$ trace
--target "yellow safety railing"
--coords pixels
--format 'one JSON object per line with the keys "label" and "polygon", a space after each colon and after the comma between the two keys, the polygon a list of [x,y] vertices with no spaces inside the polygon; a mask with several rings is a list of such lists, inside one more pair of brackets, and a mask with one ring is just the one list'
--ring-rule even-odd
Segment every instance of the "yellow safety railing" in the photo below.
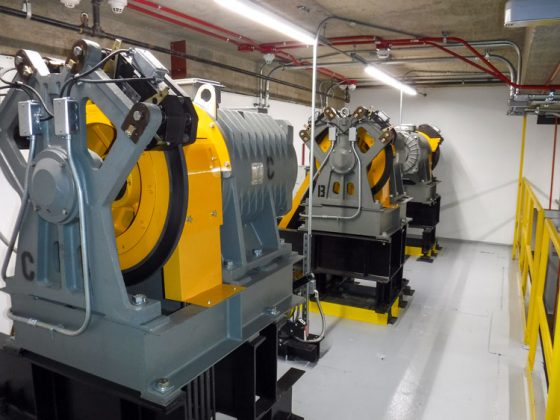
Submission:
{"label": "yellow safety railing", "polygon": [[[526,292],[530,290],[525,333],[525,341],[529,348],[528,361],[529,376],[533,372],[539,336],[541,340],[549,383],[546,416],[547,420],[560,420],[560,328],[555,328],[552,335],[544,302],[544,294],[550,259],[551,255],[560,256],[560,235],[551,220],[546,218],[544,209],[536,197],[530,184],[526,179],[522,179],[519,185],[512,258],[518,258],[522,296],[526,301]],[[560,312],[560,298],[555,300],[557,306],[556,313]],[[556,281],[557,273],[553,273]],[[527,286],[530,280],[530,288]]]}

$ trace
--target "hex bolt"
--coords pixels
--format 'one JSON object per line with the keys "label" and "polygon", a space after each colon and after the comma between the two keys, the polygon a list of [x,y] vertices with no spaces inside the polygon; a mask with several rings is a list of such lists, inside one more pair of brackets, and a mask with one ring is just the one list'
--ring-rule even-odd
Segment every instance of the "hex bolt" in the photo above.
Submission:
{"label": "hex bolt", "polygon": [[142,112],[138,110],[136,110],[135,112],[134,110],[133,117],[134,121],[140,121],[142,118]]}
{"label": "hex bolt", "polygon": [[23,76],[28,77],[32,75],[33,74],[33,70],[30,66],[26,65],[22,67],[24,68],[23,69],[22,72]]}
{"label": "hex bolt", "polygon": [[280,312],[276,306],[272,306],[274,307],[267,308],[266,311],[269,315],[273,316],[277,316],[281,313]]}
{"label": "hex bolt", "polygon": [[132,296],[132,304],[135,306],[141,306],[146,304],[147,303],[147,299],[146,295],[142,294],[137,294]]}
{"label": "hex bolt", "polygon": [[212,217],[217,217],[217,212],[216,210],[212,210],[214,211],[210,211],[212,212],[210,213]]}
{"label": "hex bolt", "polygon": [[162,394],[168,392],[171,387],[171,382],[166,378],[161,378],[155,381],[155,389]]}
{"label": "hex bolt", "polygon": [[83,50],[80,46],[75,46],[73,50],[73,53],[75,57],[80,57],[82,56],[84,51]]}
{"label": "hex bolt", "polygon": [[256,257],[261,257],[263,254],[263,250],[260,248],[256,248],[258,249],[253,249],[253,255]]}
{"label": "hex bolt", "polygon": [[61,210],[62,215],[67,216],[68,214],[68,210],[64,208],[64,209]]}
{"label": "hex bolt", "polygon": [[226,260],[225,262],[225,266],[227,270],[233,270],[234,266],[234,262],[231,260]]}

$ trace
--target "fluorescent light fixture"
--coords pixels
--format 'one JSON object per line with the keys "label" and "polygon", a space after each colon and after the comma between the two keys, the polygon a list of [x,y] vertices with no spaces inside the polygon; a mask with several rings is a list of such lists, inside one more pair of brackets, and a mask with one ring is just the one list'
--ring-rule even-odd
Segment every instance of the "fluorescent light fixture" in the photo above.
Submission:
{"label": "fluorescent light fixture", "polygon": [[297,41],[301,42],[307,45],[313,45],[315,42],[315,37],[310,33],[303,30],[285,19],[280,17],[260,6],[252,2],[245,0],[215,0],[216,3],[225,8],[257,23],[263,25]]}
{"label": "fluorescent light fixture", "polygon": [[384,84],[388,85],[401,91],[409,95],[417,95],[417,91],[413,88],[399,81],[393,77],[381,70],[371,65],[365,66],[365,72],[370,76]]}

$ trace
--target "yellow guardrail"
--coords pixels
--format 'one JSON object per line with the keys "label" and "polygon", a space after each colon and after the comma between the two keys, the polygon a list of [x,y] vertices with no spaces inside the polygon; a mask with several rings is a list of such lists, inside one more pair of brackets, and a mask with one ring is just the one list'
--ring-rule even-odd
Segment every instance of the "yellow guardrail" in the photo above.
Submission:
{"label": "yellow guardrail", "polygon": [[[525,333],[525,341],[529,348],[528,361],[529,380],[533,371],[539,336],[541,340],[548,380],[548,396],[546,408],[546,420],[560,420],[560,328],[555,328],[552,335],[544,302],[544,293],[551,255],[556,259],[560,252],[560,235],[551,220],[546,218],[544,209],[536,197],[530,184],[526,179],[522,179],[519,184],[512,256],[515,260],[518,257],[521,293],[525,302],[528,289],[529,293]],[[560,311],[560,299],[556,297],[556,313]],[[532,413],[534,418],[535,412],[533,408]]]}

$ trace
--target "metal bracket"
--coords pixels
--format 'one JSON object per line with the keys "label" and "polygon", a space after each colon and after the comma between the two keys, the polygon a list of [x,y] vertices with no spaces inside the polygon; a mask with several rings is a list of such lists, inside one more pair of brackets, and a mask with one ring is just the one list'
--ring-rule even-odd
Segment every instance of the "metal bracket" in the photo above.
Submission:
{"label": "metal bracket", "polygon": [[69,98],[57,98],[53,100],[55,135],[66,136],[77,133],[79,129],[79,107],[78,102]]}
{"label": "metal bracket", "polygon": [[42,133],[42,125],[40,120],[41,114],[41,107],[38,101],[29,100],[27,101],[18,102],[18,114],[19,130],[20,136],[25,137],[33,136]]}
{"label": "metal bracket", "polygon": [[309,236],[306,232],[303,236],[303,262],[304,272],[306,273],[310,273],[311,271],[311,255],[309,255]]}

